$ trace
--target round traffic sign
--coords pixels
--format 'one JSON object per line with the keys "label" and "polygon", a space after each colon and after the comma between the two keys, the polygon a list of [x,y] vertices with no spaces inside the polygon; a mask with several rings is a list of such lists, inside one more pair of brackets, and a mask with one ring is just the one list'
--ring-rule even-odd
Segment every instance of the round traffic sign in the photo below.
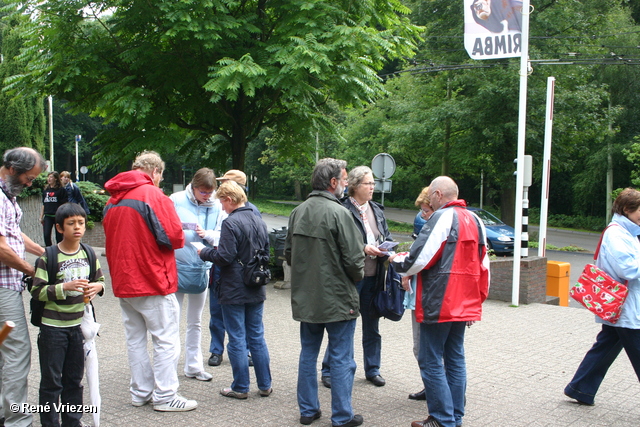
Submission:
{"label": "round traffic sign", "polygon": [[88,172],[88,168],[86,166],[82,166],[80,169],[80,171],[82,174],[86,174]]}
{"label": "round traffic sign", "polygon": [[373,159],[371,168],[375,177],[383,179],[388,179],[394,174],[396,167],[395,161],[392,156],[386,153],[381,153],[376,155]]}

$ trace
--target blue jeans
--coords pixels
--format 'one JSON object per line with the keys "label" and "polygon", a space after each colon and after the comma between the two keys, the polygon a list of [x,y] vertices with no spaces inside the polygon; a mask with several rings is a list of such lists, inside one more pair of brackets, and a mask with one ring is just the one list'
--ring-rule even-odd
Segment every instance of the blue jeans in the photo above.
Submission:
{"label": "blue jeans", "polygon": [[300,331],[301,351],[299,360],[297,394],[301,416],[311,416],[320,410],[320,404],[318,396],[318,389],[316,364],[325,329],[328,335],[328,351],[330,358],[330,365],[332,376],[331,398],[332,404],[332,415],[331,420],[334,425],[345,424],[353,418],[353,411],[351,399],[355,369],[353,343],[356,320],[319,324],[300,322]]}
{"label": "blue jeans", "polygon": [[224,319],[224,323],[229,339],[227,350],[232,369],[234,380],[231,386],[232,390],[241,393],[245,393],[249,391],[250,380],[247,353],[248,344],[253,360],[257,384],[260,390],[269,390],[271,386],[270,358],[267,346],[264,338],[263,313],[264,302],[247,304],[221,304]]}
{"label": "blue jeans", "polygon": [[445,427],[453,427],[461,425],[464,414],[466,385],[467,381],[464,351],[464,337],[466,322],[447,322],[434,324],[420,324],[420,341],[419,364],[426,393],[426,397],[429,414]]}
{"label": "blue jeans", "polygon": [[49,405],[52,410],[40,413],[40,419],[43,427],[60,427],[60,415],[63,426],[76,427],[81,425],[80,420],[83,412],[63,412],[59,414],[53,410],[54,404],[83,405],[83,387],[81,383],[84,372],[84,361],[83,338],[80,326],[59,328],[41,325],[38,339],[38,343],[41,378],[39,393],[39,405]]}
{"label": "blue jeans", "polygon": [[639,380],[640,380],[640,330],[611,326],[603,324],[602,329],[597,336],[595,342],[579,366],[572,380],[565,388],[565,393],[569,396],[587,404],[593,404],[596,393],[609,368],[620,352],[624,348]]}
{"label": "blue jeans", "polygon": [[211,270],[210,274],[213,274],[209,295],[210,309],[210,318],[209,327],[211,338],[210,348],[209,349],[211,354],[223,354],[224,350],[224,344],[225,330],[221,306],[218,301],[217,292],[217,282],[220,276],[220,268],[214,265]]}
{"label": "blue jeans", "polygon": [[[376,276],[364,277],[364,279],[356,283],[360,299],[360,309],[362,325],[362,341],[365,377],[369,378],[380,375],[381,353],[381,337],[379,333],[379,317],[372,317],[371,303],[375,295],[376,285]],[[329,365],[329,354],[326,350],[322,364],[322,376],[331,376]],[[355,360],[354,365],[355,370]]]}

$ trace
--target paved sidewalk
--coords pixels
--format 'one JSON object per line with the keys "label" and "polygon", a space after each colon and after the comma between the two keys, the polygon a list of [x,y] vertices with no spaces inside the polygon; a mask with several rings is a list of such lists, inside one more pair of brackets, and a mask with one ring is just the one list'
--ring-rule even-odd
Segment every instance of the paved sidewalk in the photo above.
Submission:
{"label": "paved sidewalk", "polygon": [[[512,308],[506,303],[491,301],[484,304],[484,320],[467,329],[466,345],[468,369],[467,414],[464,419],[464,427],[495,426],[515,427],[524,426],[640,426],[639,383],[625,354],[621,354],[609,372],[593,407],[581,406],[571,402],[562,392],[584,354],[592,343],[599,328],[586,310],[536,304]],[[97,342],[100,370],[103,426],[205,426],[209,427],[260,426],[298,426],[299,414],[296,399],[297,364],[299,350],[298,323],[291,318],[290,290],[278,290],[269,285],[264,318],[267,343],[270,351],[274,393],[269,398],[259,398],[254,377],[249,400],[241,401],[220,396],[219,390],[230,385],[232,379],[231,368],[226,355],[222,366],[205,368],[213,375],[213,382],[202,382],[183,376],[182,360],[179,366],[180,394],[198,401],[199,406],[195,411],[184,413],[156,413],[149,405],[139,408],[131,407],[128,387],[130,378],[119,305],[108,285],[105,297],[95,302],[98,320],[103,325]],[[366,381],[361,368],[357,369],[353,393],[353,405],[356,412],[363,415],[366,426],[409,426],[411,421],[427,418],[426,403],[407,400],[407,394],[422,389],[417,364],[412,353],[410,315],[409,311],[400,322],[380,321],[383,341],[381,372],[388,384],[380,389]],[[28,402],[36,405],[40,374],[36,341],[37,329],[31,327],[33,350]],[[320,385],[320,398],[323,415],[313,426],[330,426],[330,391]],[[206,361],[209,341],[208,324],[209,316],[206,309],[203,318],[203,352]],[[358,321],[355,351],[358,365],[362,365],[361,333]],[[92,424],[91,414],[85,414],[83,422]],[[105,258],[101,257],[102,266],[108,272]],[[34,425],[41,425],[36,414]],[[29,301],[25,292],[25,305]]]}

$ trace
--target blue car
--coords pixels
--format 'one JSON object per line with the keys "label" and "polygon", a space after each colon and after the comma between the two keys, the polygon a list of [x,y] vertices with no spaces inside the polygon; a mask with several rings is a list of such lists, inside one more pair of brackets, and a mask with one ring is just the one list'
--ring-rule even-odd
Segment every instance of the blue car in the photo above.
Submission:
{"label": "blue car", "polygon": [[[509,254],[513,253],[514,243],[514,229],[504,223],[499,219],[490,213],[482,209],[474,207],[468,207],[468,210],[473,211],[483,222],[486,228],[488,244],[488,249],[492,249],[497,254]],[[426,221],[422,217],[419,211],[414,220],[414,239],[419,233]]]}
{"label": "blue car", "polygon": [[468,210],[473,211],[483,222],[486,228],[488,244],[488,248],[493,250],[496,254],[508,254],[513,253],[514,245],[514,229],[504,223],[499,219],[490,213],[482,209],[473,207],[468,207]]}

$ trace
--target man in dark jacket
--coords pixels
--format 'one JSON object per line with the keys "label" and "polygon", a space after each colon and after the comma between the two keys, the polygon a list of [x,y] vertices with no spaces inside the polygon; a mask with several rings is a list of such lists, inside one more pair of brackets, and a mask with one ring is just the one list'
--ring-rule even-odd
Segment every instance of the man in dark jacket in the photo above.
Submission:
{"label": "man in dark jacket", "polygon": [[464,339],[465,325],[481,320],[482,304],[487,297],[489,284],[489,260],[487,255],[485,227],[481,220],[467,208],[464,200],[458,200],[458,187],[450,177],[442,176],[433,180],[429,187],[429,199],[434,212],[420,232],[409,253],[402,253],[390,257],[397,272],[404,276],[416,275],[416,320],[420,325],[420,337],[419,364],[426,394],[429,416],[426,420],[412,422],[411,427],[455,427],[461,425],[464,413],[466,382],[466,368],[464,354]]}
{"label": "man in dark jacket", "polygon": [[307,200],[295,209],[290,216],[284,252],[287,263],[291,266],[291,293],[293,318],[300,322],[301,352],[299,362],[298,385],[298,402],[301,414],[300,423],[308,426],[321,415],[318,391],[316,364],[325,329],[329,339],[328,347],[332,377],[332,426],[357,426],[363,423],[362,415],[353,415],[351,398],[355,369],[353,354],[355,322],[359,314],[359,300],[355,283],[363,278],[364,258],[364,246],[361,235],[349,213],[338,201],[346,186],[346,161],[326,158],[318,162],[312,174],[312,191]]}
{"label": "man in dark jacket", "polygon": [[[165,164],[157,153],[146,150],[136,158],[131,171],[120,173],[105,184],[105,188],[111,195],[104,212],[103,224],[106,238],[106,251],[111,273],[114,295],[119,298],[125,330],[131,374],[130,390],[133,406],[140,407],[152,401],[155,411],[188,411],[197,408],[197,402],[178,395],[177,359],[180,351],[179,332],[179,307],[175,294],[178,282],[174,250],[184,247],[185,238],[180,220],[170,199],[159,188]],[[147,333],[151,334],[154,348],[153,365],[147,350]]]}

